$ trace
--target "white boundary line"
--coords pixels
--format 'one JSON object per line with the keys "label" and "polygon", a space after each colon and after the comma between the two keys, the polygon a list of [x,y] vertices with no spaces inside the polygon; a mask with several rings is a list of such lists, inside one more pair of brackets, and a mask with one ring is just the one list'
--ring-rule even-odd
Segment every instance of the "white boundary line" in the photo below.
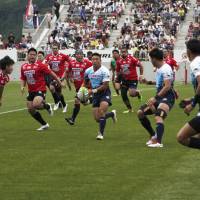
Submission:
{"label": "white boundary line", "polygon": [[[9,110],[11,111],[0,112],[0,115],[4,115],[5,114],[17,112],[27,110],[27,108],[19,108],[21,109]],[[145,91],[154,90],[155,88],[156,87],[151,87],[149,88],[140,89],[138,90]],[[74,100],[68,100],[70,101],[65,101],[68,103],[74,102]]]}
{"label": "white boundary line", "polygon": [[25,110],[27,110],[27,108],[20,108],[22,109],[17,109],[3,112],[0,113],[0,115],[4,115],[5,114],[17,112]]}
{"label": "white boundary line", "polygon": [[[5,114],[17,112],[27,110],[26,106],[25,108],[16,109],[8,111],[2,112],[0,112],[0,115],[4,115]],[[75,100],[70,100],[65,102],[70,103],[74,101]],[[51,104],[53,104],[52,102]]]}

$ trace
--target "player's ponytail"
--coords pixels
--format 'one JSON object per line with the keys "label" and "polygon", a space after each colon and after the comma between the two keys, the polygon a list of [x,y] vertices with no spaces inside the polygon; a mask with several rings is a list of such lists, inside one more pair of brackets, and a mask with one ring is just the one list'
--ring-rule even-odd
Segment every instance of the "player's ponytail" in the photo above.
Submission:
{"label": "player's ponytail", "polygon": [[0,60],[0,69],[5,70],[7,66],[10,66],[14,64],[15,63],[13,59],[12,59],[8,56],[6,56]]}

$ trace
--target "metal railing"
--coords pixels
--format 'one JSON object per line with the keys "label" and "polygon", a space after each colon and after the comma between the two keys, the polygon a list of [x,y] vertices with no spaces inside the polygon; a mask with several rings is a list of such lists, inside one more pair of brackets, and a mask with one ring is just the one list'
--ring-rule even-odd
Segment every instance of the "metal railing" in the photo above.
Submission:
{"label": "metal railing", "polygon": [[70,4],[70,1],[68,0],[59,0],[60,5],[61,4],[68,5]]}
{"label": "metal railing", "polygon": [[42,33],[45,27],[46,29],[48,25],[47,26],[48,20],[47,19],[47,15],[45,15],[41,23],[40,24],[40,25],[33,34],[32,36],[33,42],[34,45],[37,41],[39,37]]}

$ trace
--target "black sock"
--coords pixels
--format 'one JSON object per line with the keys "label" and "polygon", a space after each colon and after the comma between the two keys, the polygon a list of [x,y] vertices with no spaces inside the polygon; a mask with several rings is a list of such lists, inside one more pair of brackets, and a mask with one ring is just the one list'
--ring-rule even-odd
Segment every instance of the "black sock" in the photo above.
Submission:
{"label": "black sock", "polygon": [[190,137],[190,141],[188,146],[192,148],[195,148],[200,149],[200,139],[198,138]]}
{"label": "black sock", "polygon": [[132,107],[130,103],[129,99],[128,99],[124,102],[125,104],[129,110],[132,110]]}
{"label": "black sock", "polygon": [[64,97],[61,93],[60,98],[60,100],[64,108],[66,106],[65,99],[64,101]]}
{"label": "black sock", "polygon": [[144,118],[140,119],[139,119],[143,127],[147,130],[150,135],[150,136],[154,136],[155,135],[155,131],[154,131],[148,118],[145,116]]}
{"label": "black sock", "polygon": [[99,132],[103,135],[104,135],[104,131],[106,124],[106,118],[105,117],[101,117],[99,120]]}
{"label": "black sock", "polygon": [[140,92],[138,91],[136,91],[136,96],[139,98],[141,98]]}
{"label": "black sock", "polygon": [[111,117],[113,118],[114,117],[114,113],[112,112],[108,112],[110,113],[106,113],[105,118],[106,119],[107,119]]}
{"label": "black sock", "polygon": [[120,95],[119,90],[115,89],[117,95]]}
{"label": "black sock", "polygon": [[75,104],[74,107],[72,117],[71,117],[74,122],[80,110],[80,104]]}
{"label": "black sock", "polygon": [[89,101],[91,105],[92,104],[93,98],[91,97],[89,97]]}
{"label": "black sock", "polygon": [[50,109],[50,105],[45,103],[44,104],[44,109],[49,110]]}
{"label": "black sock", "polygon": [[43,119],[40,113],[36,111],[34,114],[31,114],[34,119],[38,121],[41,125],[46,125],[47,124]]}
{"label": "black sock", "polygon": [[129,110],[132,110],[132,107],[130,103],[129,99],[127,95],[127,88],[122,87],[121,92],[121,94],[123,101]]}
{"label": "black sock", "polygon": [[59,95],[58,96],[57,92],[53,92],[55,93],[52,93],[53,98],[56,105],[60,100]]}
{"label": "black sock", "polygon": [[162,137],[164,133],[164,124],[162,123],[157,123],[156,130],[157,139],[159,143],[161,143]]}

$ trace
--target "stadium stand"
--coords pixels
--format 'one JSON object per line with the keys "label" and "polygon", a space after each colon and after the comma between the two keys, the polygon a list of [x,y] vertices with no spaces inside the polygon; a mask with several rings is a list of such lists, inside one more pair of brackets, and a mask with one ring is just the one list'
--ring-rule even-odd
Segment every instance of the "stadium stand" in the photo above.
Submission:
{"label": "stadium stand", "polygon": [[195,7],[194,8],[194,15],[193,20],[194,21],[190,22],[188,29],[188,33],[186,37],[186,41],[187,41],[193,38],[198,39],[200,39],[200,2],[197,1],[197,3]]}
{"label": "stadium stand", "polygon": [[67,49],[71,48],[76,49],[78,48],[90,50],[93,49],[97,49],[101,50],[109,47],[108,42],[110,36],[113,29],[117,29],[117,24],[120,17],[123,13],[125,6],[124,2],[120,0],[114,2],[106,0],[100,2],[96,2],[93,0],[87,2],[83,2],[73,1],[70,5],[68,11],[67,17],[62,21],[61,20],[57,21],[54,29],[48,37],[48,41],[47,45],[49,45],[56,41],[56,42],[60,44],[61,49]]}
{"label": "stadium stand", "polygon": [[159,47],[168,50],[174,50],[174,43],[177,37],[178,32],[181,24],[184,20],[188,10],[188,1],[176,1],[178,2],[164,0],[159,2],[149,3],[149,1],[144,1],[135,3],[132,7],[130,16],[127,17],[121,30],[121,35],[117,39],[113,46],[116,48],[120,48],[125,45],[127,48],[131,49],[135,57],[137,57],[142,60],[148,60],[148,51],[154,47]]}

